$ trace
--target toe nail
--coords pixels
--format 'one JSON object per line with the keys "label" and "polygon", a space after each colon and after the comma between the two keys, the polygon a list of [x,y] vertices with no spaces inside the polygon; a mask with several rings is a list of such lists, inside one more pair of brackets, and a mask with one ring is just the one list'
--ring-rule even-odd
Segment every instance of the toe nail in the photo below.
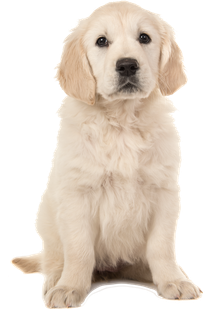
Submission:
{"label": "toe nail", "polygon": [[203,293],[203,292],[199,287],[200,292]]}

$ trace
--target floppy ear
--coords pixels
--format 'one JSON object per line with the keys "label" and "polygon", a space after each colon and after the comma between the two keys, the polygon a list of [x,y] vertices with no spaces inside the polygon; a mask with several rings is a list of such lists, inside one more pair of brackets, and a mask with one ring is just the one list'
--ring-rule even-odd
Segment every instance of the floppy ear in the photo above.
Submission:
{"label": "floppy ear", "polygon": [[95,102],[95,80],[92,74],[92,72],[80,37],[79,37],[73,32],[65,41],[64,51],[63,52],[61,61],[58,67],[58,71],[56,76],[62,88],[66,93],[68,95],[76,98],[92,106]]}
{"label": "floppy ear", "polygon": [[182,59],[182,54],[180,49],[174,39],[174,36],[171,30],[165,33],[163,39],[161,52],[160,59],[159,86],[160,90],[163,95],[171,95],[186,83],[187,79],[184,71]]}

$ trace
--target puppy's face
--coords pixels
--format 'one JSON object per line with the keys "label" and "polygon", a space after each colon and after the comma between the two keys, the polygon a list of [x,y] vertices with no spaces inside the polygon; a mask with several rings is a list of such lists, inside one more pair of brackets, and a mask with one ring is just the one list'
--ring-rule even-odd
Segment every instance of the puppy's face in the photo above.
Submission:
{"label": "puppy's face", "polygon": [[78,27],[67,37],[61,61],[58,68],[57,77],[62,87],[68,95],[76,98],[91,105],[95,103],[97,97],[96,94],[99,94],[110,102],[115,99],[140,98],[147,98],[155,88],[159,88],[163,95],[171,95],[186,82],[182,61],[182,54],[174,39],[172,28],[155,14],[142,9],[136,5],[126,2],[117,2],[115,3],[110,3],[99,8],[88,18],[81,21]]}
{"label": "puppy's face", "polygon": [[102,11],[96,15],[94,20],[90,23],[90,28],[84,36],[84,45],[87,52],[87,56],[97,83],[97,92],[105,98],[109,100],[120,98],[131,98],[136,97],[143,98],[148,97],[157,84],[159,65],[161,39],[153,19],[145,12],[134,10],[129,11],[123,10],[113,10],[111,14],[107,14]]}

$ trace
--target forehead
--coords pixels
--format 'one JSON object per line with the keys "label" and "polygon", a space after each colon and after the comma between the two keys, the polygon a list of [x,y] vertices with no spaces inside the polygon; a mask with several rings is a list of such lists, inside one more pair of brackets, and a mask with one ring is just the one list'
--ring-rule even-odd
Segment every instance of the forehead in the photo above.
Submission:
{"label": "forehead", "polygon": [[133,5],[119,5],[119,2],[116,6],[114,5],[105,6],[98,9],[88,18],[88,27],[87,31],[85,35],[85,39],[92,37],[105,36],[110,40],[113,39],[119,35],[123,35],[138,36],[139,34],[144,32],[148,34],[157,36],[159,31],[158,20],[154,14]]}

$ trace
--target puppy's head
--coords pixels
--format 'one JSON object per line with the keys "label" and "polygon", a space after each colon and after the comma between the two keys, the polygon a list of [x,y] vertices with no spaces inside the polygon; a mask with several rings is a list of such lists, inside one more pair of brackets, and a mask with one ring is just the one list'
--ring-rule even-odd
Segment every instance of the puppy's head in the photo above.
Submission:
{"label": "puppy's head", "polygon": [[159,88],[163,95],[170,95],[186,83],[186,79],[183,68],[181,52],[174,39],[172,28],[158,16],[128,2],[117,2],[115,3],[110,3],[98,9],[87,19],[81,21],[79,25],[66,40],[61,62],[59,65],[57,74],[60,84],[67,94],[76,98],[89,104],[94,104],[95,100],[95,95],[99,94],[107,100],[134,98],[147,98],[155,88]]}

